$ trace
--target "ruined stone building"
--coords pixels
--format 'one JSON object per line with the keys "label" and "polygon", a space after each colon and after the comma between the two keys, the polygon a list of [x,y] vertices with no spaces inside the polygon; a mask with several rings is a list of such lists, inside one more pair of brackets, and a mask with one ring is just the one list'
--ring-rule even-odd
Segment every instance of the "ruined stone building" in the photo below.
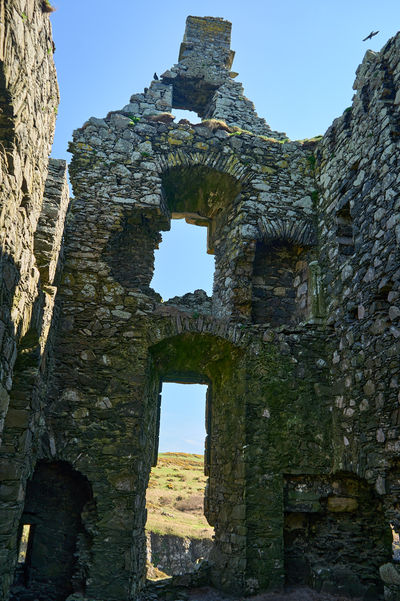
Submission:
{"label": "ruined stone building", "polygon": [[[354,102],[320,139],[292,142],[260,118],[231,71],[230,23],[218,18],[188,17],[178,63],[122,108],[101,119],[90,118],[73,136],[70,172],[75,198],[69,209],[65,162],[48,159],[58,97],[49,20],[40,0],[0,0],[0,116],[1,218],[0,551],[1,599],[8,599],[10,587],[26,587],[24,599],[63,600],[75,590],[99,601],[135,600],[145,582],[145,493],[151,464],[156,460],[160,385],[170,381],[208,384],[205,516],[216,531],[209,578],[217,588],[238,593],[280,589],[287,583],[305,583],[319,590],[381,600],[398,599],[400,574],[392,560],[392,529],[400,530],[399,263],[400,223],[399,171],[400,35],[390,39],[379,53],[368,51],[356,74]],[[154,251],[175,216],[208,228],[208,251],[216,256],[213,299],[197,292],[167,303],[149,286],[153,273]],[[166,113],[182,108],[197,112],[204,123],[173,122]],[[25,525],[31,526],[26,557],[18,562],[19,541]]]}

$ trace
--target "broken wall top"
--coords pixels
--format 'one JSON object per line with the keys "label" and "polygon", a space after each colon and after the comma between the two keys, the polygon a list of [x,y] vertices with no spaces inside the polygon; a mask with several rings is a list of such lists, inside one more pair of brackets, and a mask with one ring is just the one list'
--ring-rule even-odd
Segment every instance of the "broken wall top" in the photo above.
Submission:
{"label": "broken wall top", "polygon": [[235,53],[230,48],[231,23],[220,18],[191,16],[187,19],[184,39],[180,47],[179,62],[161,75],[160,80],[153,80],[149,88],[145,88],[144,92],[132,96],[129,104],[122,109],[125,113],[138,117],[161,112],[169,112],[173,109],[183,109],[196,112],[203,119],[215,118],[223,120],[228,124],[259,134],[272,136],[277,139],[286,139],[286,133],[272,131],[264,119],[258,116],[253,103],[245,97],[242,84],[233,80],[237,74],[230,71]]}

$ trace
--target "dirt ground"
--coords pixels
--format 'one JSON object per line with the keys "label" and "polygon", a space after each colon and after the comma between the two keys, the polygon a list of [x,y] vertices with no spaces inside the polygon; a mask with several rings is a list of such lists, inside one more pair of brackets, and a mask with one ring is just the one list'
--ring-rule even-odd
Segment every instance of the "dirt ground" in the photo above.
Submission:
{"label": "dirt ground", "polygon": [[[258,595],[250,597],[246,597],[246,599],[228,596],[210,587],[201,587],[203,588],[191,589],[188,592],[188,601],[350,601],[347,597],[340,597],[322,593],[318,593],[307,587],[298,587],[289,589],[284,593],[270,593]],[[352,599],[351,601],[357,601],[356,599]]]}

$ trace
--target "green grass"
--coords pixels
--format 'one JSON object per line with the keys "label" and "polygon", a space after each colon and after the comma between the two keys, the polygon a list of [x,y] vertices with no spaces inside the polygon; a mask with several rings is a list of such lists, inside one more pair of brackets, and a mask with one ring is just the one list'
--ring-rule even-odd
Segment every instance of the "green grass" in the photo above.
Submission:
{"label": "green grass", "polygon": [[184,537],[199,538],[211,538],[214,531],[208,524],[204,516],[203,509],[204,488],[207,479],[204,475],[204,459],[202,455],[182,453],[161,453],[158,458],[158,465],[152,469],[147,494],[147,506],[148,516],[146,529],[161,534],[171,534]]}

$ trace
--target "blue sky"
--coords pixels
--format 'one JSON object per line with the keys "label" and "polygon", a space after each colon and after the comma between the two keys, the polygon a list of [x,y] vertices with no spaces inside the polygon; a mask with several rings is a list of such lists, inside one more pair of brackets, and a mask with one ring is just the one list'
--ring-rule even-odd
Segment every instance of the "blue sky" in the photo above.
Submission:
{"label": "blue sky", "polygon": [[159,452],[174,451],[181,451],[200,454],[204,454],[205,428],[205,399],[207,386],[196,384],[185,384],[163,383],[162,390]]}
{"label": "blue sky", "polygon": [[[141,2],[134,0],[51,0],[57,11],[51,15],[56,51],[54,56],[57,68],[61,97],[52,156],[70,161],[70,155],[65,151],[74,129],[80,127],[90,116],[103,117],[110,111],[124,107],[133,93],[142,92],[149,84],[155,71],[159,74],[176,63],[187,15],[224,17],[232,22],[232,49],[236,51],[233,69],[239,73],[237,80],[243,83],[246,96],[254,102],[259,115],[264,117],[273,129],[286,132],[291,139],[302,139],[324,133],[331,123],[351,103],[355,71],[367,49],[378,51],[400,26],[400,0],[280,0],[180,0]],[[173,222],[172,233],[163,234],[164,240],[156,254],[156,275],[152,286],[166,299],[201,287],[211,293],[213,266],[213,258],[206,254],[206,229],[179,222]],[[204,443],[196,447],[185,441],[201,437],[196,425],[204,423],[204,387],[164,385],[163,407],[172,406],[171,411],[165,409],[163,418],[180,407],[182,414],[190,406],[187,424],[195,426],[195,432],[189,434],[182,425],[175,427],[176,418],[162,424],[162,430],[173,439],[160,444],[161,450],[178,450],[201,453]],[[361,41],[372,30],[380,30],[379,34],[367,42]]]}

